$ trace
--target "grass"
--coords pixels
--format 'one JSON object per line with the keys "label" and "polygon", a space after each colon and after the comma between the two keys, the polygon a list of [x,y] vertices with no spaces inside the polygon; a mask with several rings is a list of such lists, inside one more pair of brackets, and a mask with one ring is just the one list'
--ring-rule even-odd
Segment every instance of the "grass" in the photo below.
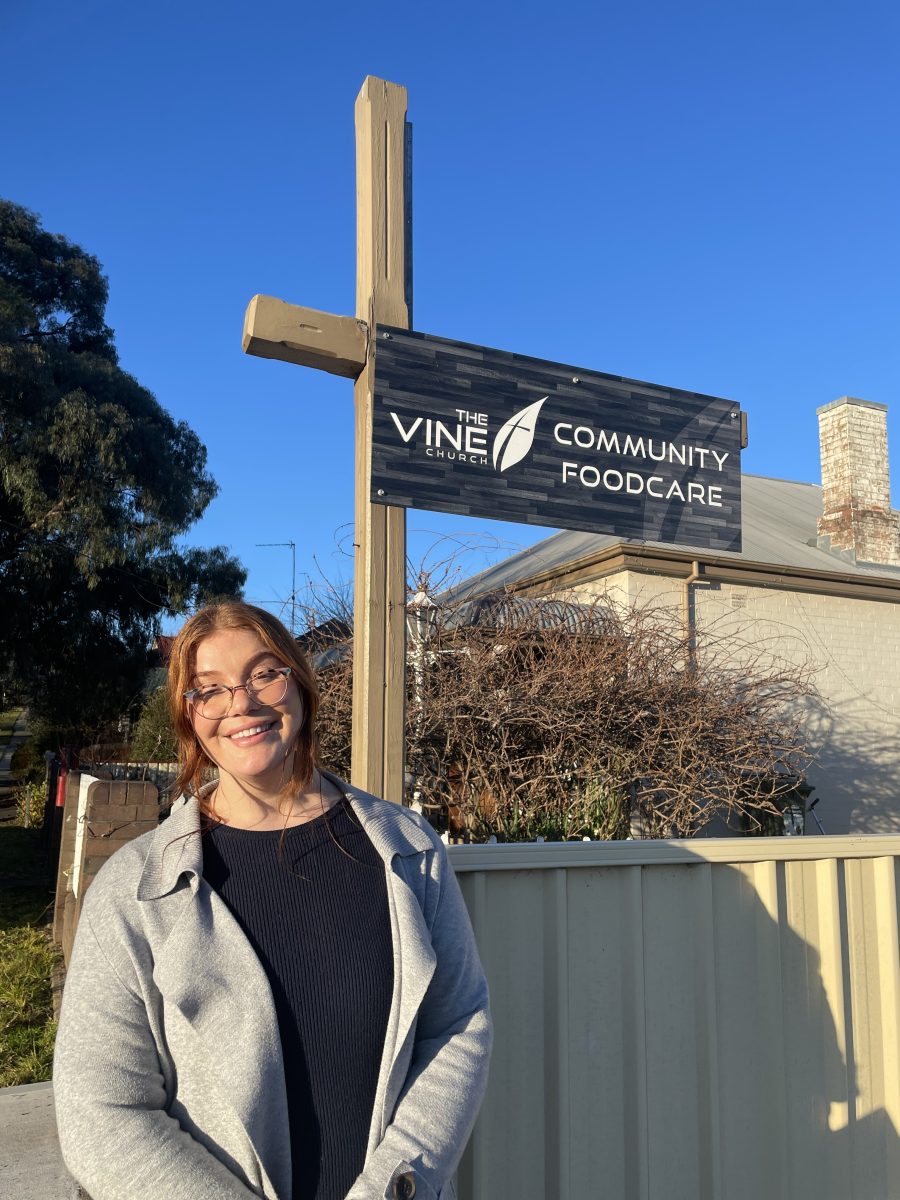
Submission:
{"label": "grass", "polygon": [[40,832],[9,822],[0,825],[0,1087],[50,1079],[55,1026],[53,1018],[50,976],[58,957],[46,919],[52,902],[52,893],[46,881],[40,844]]}
{"label": "grass", "polygon": [[[51,938],[48,920],[53,898],[45,867],[40,829],[24,828],[14,821],[0,822],[0,1087],[42,1081],[50,1078],[56,1025],[52,1011],[51,972],[59,956]],[[13,709],[0,713],[0,749],[8,742],[20,710]]]}

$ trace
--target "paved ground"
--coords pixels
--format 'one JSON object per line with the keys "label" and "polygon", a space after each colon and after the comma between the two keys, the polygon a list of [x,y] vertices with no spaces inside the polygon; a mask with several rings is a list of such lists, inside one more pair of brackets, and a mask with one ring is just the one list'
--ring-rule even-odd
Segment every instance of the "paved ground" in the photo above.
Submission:
{"label": "paved ground", "polygon": [[78,1187],[66,1170],[60,1155],[53,1107],[52,1084],[47,1082],[0,1089],[0,1200],[78,1200]]}

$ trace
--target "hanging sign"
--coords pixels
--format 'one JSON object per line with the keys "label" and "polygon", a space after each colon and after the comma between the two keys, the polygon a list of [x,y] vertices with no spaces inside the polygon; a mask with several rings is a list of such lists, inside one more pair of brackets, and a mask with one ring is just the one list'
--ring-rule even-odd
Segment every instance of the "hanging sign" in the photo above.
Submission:
{"label": "hanging sign", "polygon": [[375,366],[371,500],[376,503],[433,510],[717,550],[741,551],[740,492],[741,411],[736,402],[390,327],[378,326]]}

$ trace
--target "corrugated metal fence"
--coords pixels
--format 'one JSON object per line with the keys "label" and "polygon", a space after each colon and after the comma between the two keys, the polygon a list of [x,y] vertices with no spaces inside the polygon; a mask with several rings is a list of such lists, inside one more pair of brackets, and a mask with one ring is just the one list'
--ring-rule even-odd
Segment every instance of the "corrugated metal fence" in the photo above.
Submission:
{"label": "corrugated metal fence", "polygon": [[453,847],[450,853],[469,906],[491,987],[496,1033],[489,1094],[458,1176],[460,1200],[874,1200],[900,1200],[900,947],[898,943],[898,837],[791,838]]}

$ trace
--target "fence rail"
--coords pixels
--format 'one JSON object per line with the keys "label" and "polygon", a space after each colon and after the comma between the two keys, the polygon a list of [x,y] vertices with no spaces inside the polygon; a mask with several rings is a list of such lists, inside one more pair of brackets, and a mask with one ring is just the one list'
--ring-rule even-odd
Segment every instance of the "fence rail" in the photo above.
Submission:
{"label": "fence rail", "polygon": [[178,775],[178,764],[174,762],[139,762],[115,760],[93,759],[81,757],[80,762],[80,769],[98,778],[114,781],[152,782],[162,794],[168,791]]}

